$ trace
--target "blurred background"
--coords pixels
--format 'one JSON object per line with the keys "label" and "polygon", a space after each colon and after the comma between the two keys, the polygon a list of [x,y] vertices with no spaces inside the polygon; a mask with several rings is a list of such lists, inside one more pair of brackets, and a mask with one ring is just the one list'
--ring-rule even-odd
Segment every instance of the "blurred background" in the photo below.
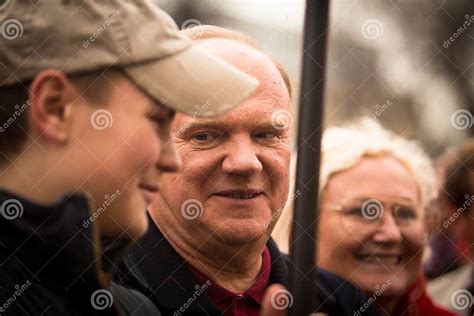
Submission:
{"label": "blurred background", "polygon": [[[437,155],[448,146],[458,144],[474,134],[474,0],[333,0],[331,4],[325,125],[327,126],[365,115],[381,121],[383,125],[407,137],[418,139],[432,156]],[[202,24],[211,24],[241,31],[255,38],[266,52],[272,55],[285,65],[290,75],[294,87],[293,100],[296,108],[299,97],[303,27],[305,9],[303,0],[154,0],[159,6],[173,16],[181,28]]]}

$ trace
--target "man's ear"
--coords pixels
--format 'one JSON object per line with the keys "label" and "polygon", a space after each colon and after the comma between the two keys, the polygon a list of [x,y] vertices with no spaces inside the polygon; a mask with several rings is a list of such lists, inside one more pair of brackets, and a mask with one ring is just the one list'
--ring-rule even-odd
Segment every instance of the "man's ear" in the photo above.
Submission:
{"label": "man's ear", "polygon": [[69,137],[69,132],[71,123],[72,105],[77,94],[75,87],[62,71],[48,69],[39,73],[32,82],[29,89],[29,94],[30,108],[28,112],[29,118],[29,123],[32,129],[35,129],[41,136],[53,141],[63,143],[67,141]]}

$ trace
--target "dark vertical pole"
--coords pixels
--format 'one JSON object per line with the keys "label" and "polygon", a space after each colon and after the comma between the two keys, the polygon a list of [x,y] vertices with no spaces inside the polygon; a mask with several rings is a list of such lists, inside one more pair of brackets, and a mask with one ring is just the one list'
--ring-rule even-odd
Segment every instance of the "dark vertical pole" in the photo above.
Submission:
{"label": "dark vertical pole", "polygon": [[294,219],[290,243],[290,256],[292,263],[290,267],[290,291],[293,298],[293,304],[289,311],[289,316],[301,316],[310,314],[316,308],[314,283],[313,271],[315,264],[316,231],[318,216],[317,212],[319,180],[320,151],[323,119],[324,95],[329,11],[329,0],[307,0],[304,35],[303,69],[302,73],[298,135],[298,146],[296,190],[302,193],[300,197],[295,200]]}

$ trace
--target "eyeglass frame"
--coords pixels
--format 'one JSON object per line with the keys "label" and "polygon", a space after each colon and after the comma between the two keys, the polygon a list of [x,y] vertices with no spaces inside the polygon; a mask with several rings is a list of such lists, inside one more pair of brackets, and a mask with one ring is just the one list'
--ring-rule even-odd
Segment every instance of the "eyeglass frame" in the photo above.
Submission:
{"label": "eyeglass frame", "polygon": [[[346,201],[340,204],[334,204],[330,205],[328,209],[331,211],[335,211],[345,217],[350,218],[348,213],[343,212],[345,208],[348,210],[356,208],[354,207],[348,207],[348,203],[356,201],[362,203],[356,207],[362,210],[364,205],[364,204],[368,202],[372,202],[376,204],[381,205],[381,214],[377,216],[364,216],[361,211],[362,216],[356,219],[358,223],[365,224],[371,224],[378,221],[379,226],[382,222],[384,212],[385,214],[385,209],[389,208],[391,212],[392,217],[399,228],[401,229],[410,225],[411,223],[401,222],[397,219],[398,217],[393,213],[397,211],[395,210],[400,210],[400,207],[413,207],[414,214],[418,214],[422,213],[422,217],[427,218],[428,212],[426,208],[421,205],[414,203],[409,202],[405,199],[395,199],[391,198],[387,200],[386,198],[376,197],[365,197],[363,198],[358,198]],[[414,223],[421,217],[418,216],[411,222]],[[397,205],[399,208],[395,209]]]}

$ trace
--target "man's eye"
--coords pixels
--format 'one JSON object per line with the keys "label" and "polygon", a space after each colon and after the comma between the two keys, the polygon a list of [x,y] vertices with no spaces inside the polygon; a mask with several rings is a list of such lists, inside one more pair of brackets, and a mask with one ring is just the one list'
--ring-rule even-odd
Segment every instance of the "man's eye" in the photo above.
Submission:
{"label": "man's eye", "polygon": [[280,141],[280,136],[275,133],[271,132],[258,132],[260,133],[256,133],[254,137],[258,139],[260,141],[266,143],[276,143]]}
{"label": "man's eye", "polygon": [[192,139],[199,142],[204,142],[212,140],[213,138],[210,134],[204,133],[200,133],[192,136]]}
{"label": "man's eye", "polygon": [[268,138],[275,137],[277,136],[273,133],[269,132],[259,132],[261,133],[257,133],[255,136],[259,138]]}
{"label": "man's eye", "polygon": [[205,132],[200,132],[192,135],[190,137],[191,142],[197,147],[202,148],[209,148],[213,147],[218,144],[218,143],[220,139],[221,135],[215,133]]}

